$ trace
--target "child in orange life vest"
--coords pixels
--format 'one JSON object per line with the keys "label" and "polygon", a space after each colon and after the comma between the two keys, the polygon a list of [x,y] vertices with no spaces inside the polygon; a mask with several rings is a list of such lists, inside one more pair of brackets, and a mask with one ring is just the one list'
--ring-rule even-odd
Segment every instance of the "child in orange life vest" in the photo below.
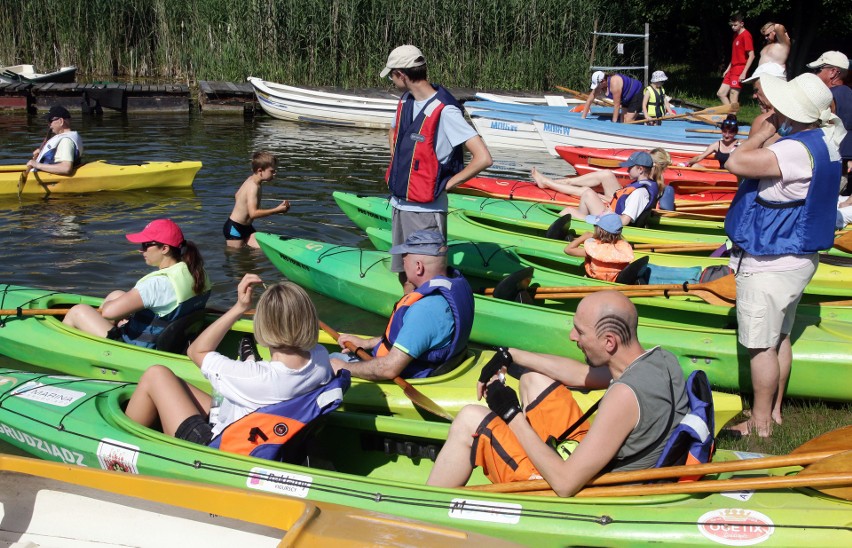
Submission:
{"label": "child in orange life vest", "polygon": [[623,225],[619,215],[612,213],[605,213],[598,216],[590,215],[586,217],[586,222],[595,226],[594,233],[587,232],[570,242],[564,250],[566,254],[578,257],[585,257],[585,266],[586,272],[589,277],[605,281],[614,281],[618,275],[634,258],[633,250],[628,242],[622,238],[621,234]]}

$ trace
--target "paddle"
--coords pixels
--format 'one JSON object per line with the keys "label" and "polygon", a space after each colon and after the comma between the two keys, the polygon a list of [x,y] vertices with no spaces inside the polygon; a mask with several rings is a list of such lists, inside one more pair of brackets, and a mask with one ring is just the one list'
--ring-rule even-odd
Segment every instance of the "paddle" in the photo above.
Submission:
{"label": "paddle", "polygon": [[[678,119],[695,117],[705,115],[715,115],[732,113],[736,113],[739,108],[739,103],[731,103],[708,108],[698,111],[694,111],[690,113],[670,115],[667,115],[653,120],[657,121]],[[628,124],[635,124],[644,123],[647,121],[643,119],[624,123]],[[697,118],[706,123],[714,124],[715,123]]]}
{"label": "paddle", "polygon": [[706,283],[690,284],[686,282],[682,284],[660,284],[636,286],[578,286],[556,287],[540,287],[536,289],[536,294],[586,294],[605,290],[626,291],[634,291],[639,290],[650,293],[662,295],[668,291],[681,291],[687,293],[699,290],[707,291],[717,296],[730,301],[734,301],[736,297],[736,283],[733,273]]}
{"label": "paddle", "polygon": [[[685,242],[674,244],[633,244],[633,250],[667,253],[688,252],[713,251],[719,248],[722,244],[697,243],[690,243]],[[842,235],[837,237],[834,242],[834,247],[846,253],[852,253],[852,232],[846,231]]]}
{"label": "paddle", "polygon": [[[396,384],[402,388],[405,395],[417,406],[435,415],[452,421],[454,417],[436,403],[426,396],[421,393],[409,383],[397,375],[393,380]],[[346,345],[347,349],[354,353],[360,358],[366,362],[374,358],[363,349],[347,342]],[[320,327],[329,335],[337,341],[340,337],[339,333],[320,320]]]}
{"label": "paddle", "polygon": [[[587,164],[594,167],[615,168],[621,167],[620,164],[621,160],[613,158],[605,158],[589,157],[587,160]],[[671,165],[666,169],[671,169],[706,172],[730,173],[725,169],[688,166],[679,166]]]}
{"label": "paddle", "polygon": [[844,252],[848,253],[852,253],[852,231],[845,231],[841,236],[837,237],[834,241],[834,247]]}
{"label": "paddle", "polygon": [[[556,85],[555,87],[560,90],[570,94],[575,97],[584,101],[588,99],[588,94],[584,93],[564,87]],[[615,105],[612,100],[604,98],[595,98],[594,101],[600,105],[611,107]]]}
{"label": "paddle", "polygon": [[[22,192],[27,181],[28,175],[30,171],[29,167],[25,167],[20,176],[17,187],[17,195],[20,200]],[[51,135],[52,131],[49,126],[45,136],[45,137],[38,149],[40,151],[48,141]],[[34,153],[33,158],[37,157]]]}
{"label": "paddle", "polygon": [[67,314],[69,309],[60,308],[54,309],[24,309],[18,308],[16,309],[0,309],[0,316],[14,315],[20,317],[24,316],[43,315],[63,315]]}
{"label": "paddle", "polygon": [[588,286],[593,290],[585,293],[580,292],[574,293],[546,293],[539,295],[537,294],[532,297],[538,300],[554,300],[581,299],[594,293],[594,288],[604,288],[616,290],[627,297],[646,298],[685,296],[694,296],[699,298],[712,305],[730,307],[734,305],[731,301],[721,298],[710,292],[702,290],[691,290],[687,292],[680,290],[669,290],[665,291],[651,290],[642,290],[640,286]]}
{"label": "paddle", "polygon": [[[720,134],[722,133],[720,129],[705,129],[691,128],[687,128],[685,131],[689,132],[704,133]],[[744,132],[738,132],[737,135],[744,136],[748,137],[748,133]]]}
{"label": "paddle", "polygon": [[[837,454],[849,451],[852,446],[852,426],[846,426],[821,435],[806,442],[787,455],[730,461],[667,467],[633,471],[605,473],[591,480],[586,485],[593,486],[654,481],[689,476],[699,476],[740,471],[756,470],[792,466],[808,465]],[[473,486],[465,489],[501,493],[516,493],[549,489],[550,487],[544,479]]]}

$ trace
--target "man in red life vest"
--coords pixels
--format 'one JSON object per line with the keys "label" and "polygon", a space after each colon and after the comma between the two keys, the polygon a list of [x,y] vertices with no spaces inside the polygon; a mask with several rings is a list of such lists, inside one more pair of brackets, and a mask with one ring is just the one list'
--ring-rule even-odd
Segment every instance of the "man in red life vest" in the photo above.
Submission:
{"label": "man in red life vest", "polygon": [[[402,94],[395,119],[389,133],[389,145],[393,155],[385,177],[391,193],[393,245],[401,245],[410,234],[418,230],[429,230],[438,232],[446,239],[447,190],[470,179],[492,164],[492,158],[483,140],[464,119],[462,107],[446,89],[428,82],[426,61],[421,51],[413,45],[404,45],[392,50],[380,75],[388,78]],[[391,270],[400,273],[400,279],[407,293],[412,289],[406,282],[401,256],[394,256]],[[464,146],[473,156],[468,165],[464,166]]]}

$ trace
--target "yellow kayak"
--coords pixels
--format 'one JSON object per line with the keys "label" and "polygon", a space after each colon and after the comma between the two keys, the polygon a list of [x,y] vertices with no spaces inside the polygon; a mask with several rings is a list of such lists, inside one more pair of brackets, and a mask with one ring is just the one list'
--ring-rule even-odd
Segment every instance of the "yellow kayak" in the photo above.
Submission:
{"label": "yellow kayak", "polygon": [[[80,165],[72,175],[66,176],[37,171],[29,173],[21,194],[42,196],[57,193],[87,193],[105,191],[116,191],[159,188],[173,188],[190,187],[197,172],[202,166],[201,162],[193,161],[171,162],[146,162],[141,164],[123,165],[112,164],[100,160]],[[25,165],[0,165],[0,195],[17,195],[20,178],[25,169]]]}

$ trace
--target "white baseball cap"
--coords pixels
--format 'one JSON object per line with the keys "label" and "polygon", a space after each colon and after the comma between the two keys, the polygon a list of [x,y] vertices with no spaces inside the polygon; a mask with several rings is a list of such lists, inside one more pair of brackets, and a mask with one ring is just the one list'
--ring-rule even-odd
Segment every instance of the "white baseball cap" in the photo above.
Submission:
{"label": "white baseball cap", "polygon": [[668,78],[665,73],[661,70],[652,72],[651,83],[655,83],[664,82],[668,80]]}
{"label": "white baseball cap", "polygon": [[412,45],[403,45],[396,48],[389,54],[385,68],[380,72],[380,77],[384,78],[394,69],[412,68],[422,66],[426,64],[425,58],[420,49]]}
{"label": "white baseball cap", "polygon": [[605,77],[605,73],[602,71],[597,71],[592,74],[591,78],[591,82],[590,89],[595,90],[599,84],[603,81]]}
{"label": "white baseball cap", "polygon": [[812,69],[825,65],[828,65],[843,69],[849,69],[849,60],[847,56],[841,52],[837,51],[826,51],[815,61],[806,65]]}
{"label": "white baseball cap", "polygon": [[769,75],[786,80],[786,70],[782,65],[772,62],[770,62],[759,65],[751,76],[740,81],[743,83],[748,83],[756,80],[763,75]]}

